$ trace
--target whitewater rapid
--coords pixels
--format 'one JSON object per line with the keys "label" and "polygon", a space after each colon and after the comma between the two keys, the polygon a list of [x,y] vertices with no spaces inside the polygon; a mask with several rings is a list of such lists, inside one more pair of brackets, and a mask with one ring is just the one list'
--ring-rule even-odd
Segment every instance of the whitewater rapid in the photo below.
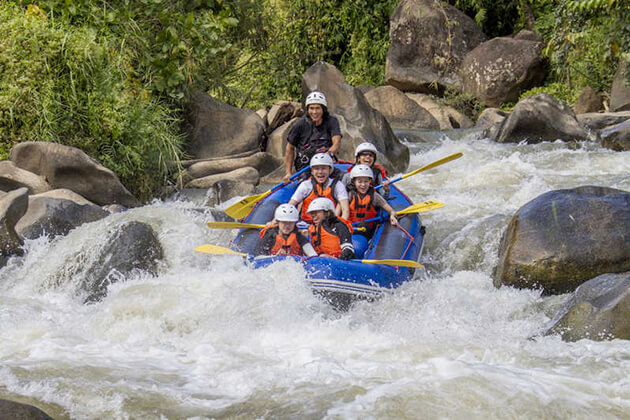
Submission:
{"label": "whitewater rapid", "polygon": [[[428,270],[377,302],[359,303],[346,313],[338,313],[311,293],[301,266],[287,261],[253,272],[238,258],[193,253],[193,247],[205,243],[227,246],[236,232],[207,229],[205,222],[213,219],[211,211],[188,202],[157,202],[85,225],[52,242],[44,238],[25,242],[26,256],[12,259],[0,272],[0,398],[35,404],[57,419],[304,418],[348,419],[419,418],[596,418],[601,419],[630,418],[630,342],[624,340],[563,342],[556,336],[541,336],[567,296],[542,297],[538,291],[493,287],[492,270],[496,264],[500,237],[515,210],[546,191],[586,185],[600,185],[630,191],[630,152],[614,152],[588,142],[574,147],[560,141],[535,145],[498,144],[472,135],[456,141],[446,136],[421,144],[411,144],[411,170],[460,151],[464,157],[398,183],[415,202],[432,199],[444,202],[446,207],[422,214],[428,232],[422,260]],[[78,292],[82,265],[98,256],[108,231],[131,219],[149,223],[157,233],[165,254],[158,276],[136,275],[110,286],[106,299],[86,306]]]}

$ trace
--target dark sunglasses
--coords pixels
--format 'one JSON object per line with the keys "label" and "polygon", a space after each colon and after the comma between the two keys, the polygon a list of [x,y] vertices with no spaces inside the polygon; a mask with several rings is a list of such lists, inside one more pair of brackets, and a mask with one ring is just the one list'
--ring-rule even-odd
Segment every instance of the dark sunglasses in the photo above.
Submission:
{"label": "dark sunglasses", "polygon": [[358,156],[370,156],[375,157],[375,154],[371,152],[362,152],[358,154],[360,155]]}

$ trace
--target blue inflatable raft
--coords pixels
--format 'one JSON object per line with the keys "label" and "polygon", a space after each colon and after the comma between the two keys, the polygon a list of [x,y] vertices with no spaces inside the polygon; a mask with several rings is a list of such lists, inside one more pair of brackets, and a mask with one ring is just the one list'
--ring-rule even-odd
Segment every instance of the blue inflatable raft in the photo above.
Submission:
{"label": "blue inflatable raft", "polygon": [[[254,268],[266,266],[276,261],[291,258],[303,262],[314,292],[321,295],[337,308],[345,309],[356,299],[375,299],[412,278],[415,270],[411,268],[361,262],[357,260],[344,261],[332,258],[314,257],[303,259],[290,256],[277,256],[279,257],[256,258],[249,261]],[[369,242],[361,235],[353,234],[353,242],[358,259],[376,260],[395,259],[418,261],[422,251],[424,228],[418,215],[413,213],[400,217],[399,222],[406,232],[390,224],[387,217],[384,223],[379,223],[372,238]],[[298,183],[294,182],[269,195],[258,203],[243,221],[250,224],[265,224],[273,218],[274,211],[279,204],[288,202],[297,187]],[[260,240],[259,229],[241,229],[230,247],[237,251],[254,255]],[[388,202],[395,210],[401,210],[412,205],[412,201],[395,186],[391,184]],[[350,165],[346,163],[334,165],[345,173]]]}

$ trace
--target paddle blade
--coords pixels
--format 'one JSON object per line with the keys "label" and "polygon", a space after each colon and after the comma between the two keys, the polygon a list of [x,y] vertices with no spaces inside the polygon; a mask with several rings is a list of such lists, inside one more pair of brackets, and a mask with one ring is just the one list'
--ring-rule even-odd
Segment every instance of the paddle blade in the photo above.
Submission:
{"label": "paddle blade", "polygon": [[398,214],[419,213],[428,211],[444,207],[444,203],[437,201],[429,200],[424,202],[415,204],[395,213]]}
{"label": "paddle blade", "polygon": [[455,153],[432,163],[411,172],[402,176],[401,179],[404,179],[426,170],[431,169],[438,166],[453,160],[460,158],[464,154],[460,152]]}
{"label": "paddle blade", "polygon": [[247,216],[256,203],[263,199],[271,193],[271,190],[269,190],[264,193],[249,196],[239,201],[225,209],[225,213],[231,217],[235,219],[241,219]]}
{"label": "paddle blade", "polygon": [[246,228],[261,229],[265,227],[265,225],[257,224],[251,224],[236,222],[208,222],[206,223],[209,228],[220,229],[239,229]]}
{"label": "paddle blade", "polygon": [[383,259],[381,260],[359,260],[363,263],[374,264],[380,264],[396,266],[400,266],[414,268],[423,268],[423,265],[415,261],[408,260],[390,259]]}
{"label": "paddle blade", "polygon": [[235,251],[228,248],[210,244],[205,244],[195,248],[194,251],[202,253],[210,254],[215,255],[239,255],[243,257],[247,257],[247,254]]}

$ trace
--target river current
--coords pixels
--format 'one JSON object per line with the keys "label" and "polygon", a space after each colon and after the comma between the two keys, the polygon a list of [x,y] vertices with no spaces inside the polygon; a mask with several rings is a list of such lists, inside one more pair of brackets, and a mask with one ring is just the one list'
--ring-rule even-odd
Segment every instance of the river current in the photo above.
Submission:
{"label": "river current", "polygon": [[[594,184],[630,191],[630,152],[614,152],[588,142],[574,147],[560,141],[535,145],[496,144],[473,133],[456,141],[443,134],[420,144],[411,143],[410,171],[458,151],[464,157],[399,182],[399,186],[416,202],[432,199],[446,203],[444,208],[421,214],[428,233],[422,258],[426,271],[379,301],[358,303],[346,313],[337,313],[311,292],[300,264],[286,262],[255,271],[243,265],[239,257],[220,257],[194,253],[193,247],[205,243],[227,246],[235,232],[204,227],[213,214],[188,201],[159,201],[79,227],[63,238],[26,241],[26,256],[12,259],[0,272],[0,398],[34,404],[57,419],[307,418],[344,419],[485,419],[630,418],[630,342],[625,340],[564,342],[557,336],[542,336],[554,314],[569,295],[542,297],[539,291],[493,287],[491,274],[497,262],[500,237],[511,217],[521,206],[546,191]],[[112,228],[131,219],[149,223],[158,234],[166,256],[157,276],[136,275],[110,286],[106,299],[86,306],[77,291],[81,278],[78,266],[99,255],[105,235]]]}

